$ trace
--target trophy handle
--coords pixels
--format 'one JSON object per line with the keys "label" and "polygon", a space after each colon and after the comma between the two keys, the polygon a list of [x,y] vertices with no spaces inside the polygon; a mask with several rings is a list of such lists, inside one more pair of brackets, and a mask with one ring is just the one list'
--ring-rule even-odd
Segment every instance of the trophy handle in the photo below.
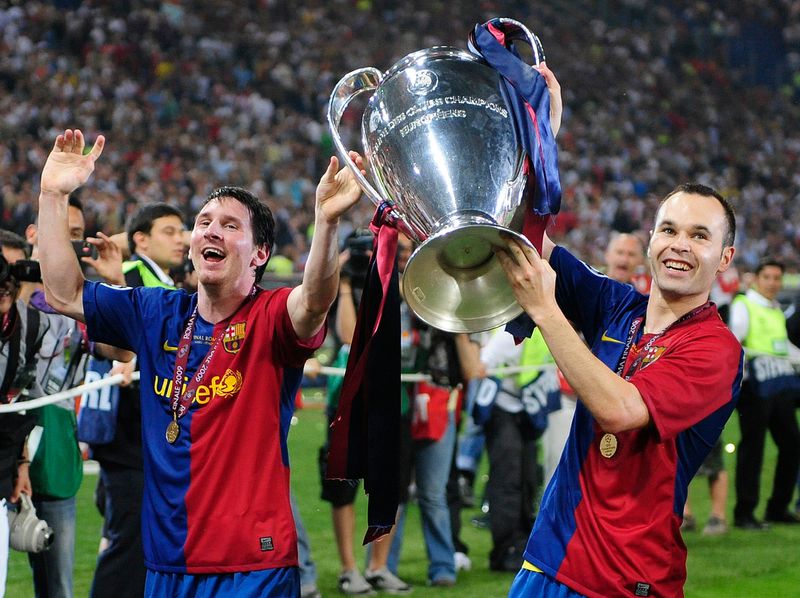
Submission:
{"label": "trophy handle", "polygon": [[522,41],[528,43],[531,47],[533,51],[534,61],[535,66],[545,61],[545,56],[542,44],[536,35],[531,32],[524,24],[511,18],[502,17],[497,19],[503,26],[503,31],[510,40]]}
{"label": "trophy handle", "polygon": [[[389,198],[383,198],[362,173],[350,157],[348,152],[341,140],[339,129],[342,117],[350,102],[360,94],[366,92],[375,91],[378,87],[383,74],[377,68],[367,67],[350,72],[341,79],[334,88],[329,101],[327,113],[327,119],[334,143],[345,164],[349,167],[363,191],[375,205],[379,207],[386,202],[394,204]],[[419,240],[426,238],[405,220],[393,204],[385,216],[402,232],[413,239]]]}
{"label": "trophy handle", "polygon": [[380,206],[384,200],[362,173],[350,157],[348,152],[341,140],[339,130],[341,119],[347,107],[352,100],[362,93],[377,90],[382,74],[379,70],[369,67],[353,71],[344,76],[336,85],[331,95],[328,106],[327,119],[334,143],[345,164],[349,167],[364,192],[376,206]]}

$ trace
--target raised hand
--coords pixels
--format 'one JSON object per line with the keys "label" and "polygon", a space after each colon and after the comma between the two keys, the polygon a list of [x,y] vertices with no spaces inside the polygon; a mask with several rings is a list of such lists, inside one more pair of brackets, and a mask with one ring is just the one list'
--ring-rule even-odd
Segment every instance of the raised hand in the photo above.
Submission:
{"label": "raised hand", "polygon": [[41,178],[41,192],[62,195],[67,195],[85,183],[93,172],[95,162],[103,150],[105,139],[103,135],[98,136],[92,149],[88,154],[84,154],[85,141],[82,132],[77,129],[66,129],[64,133],[57,136],[54,146],[46,161]]}
{"label": "raised hand", "polygon": [[547,85],[550,97],[550,113],[549,118],[554,137],[556,137],[560,128],[563,109],[563,105],[561,91],[561,87],[553,72],[547,67],[546,63],[543,62],[533,67],[544,78]]}
{"label": "raised hand", "polygon": [[[327,170],[322,176],[316,190],[317,211],[329,222],[335,221],[357,203],[361,195],[361,189],[358,184],[355,177],[349,168],[345,167],[337,171],[340,163],[334,155],[330,160]],[[367,174],[363,169],[363,158],[356,152],[352,151],[348,154],[363,174]]]}

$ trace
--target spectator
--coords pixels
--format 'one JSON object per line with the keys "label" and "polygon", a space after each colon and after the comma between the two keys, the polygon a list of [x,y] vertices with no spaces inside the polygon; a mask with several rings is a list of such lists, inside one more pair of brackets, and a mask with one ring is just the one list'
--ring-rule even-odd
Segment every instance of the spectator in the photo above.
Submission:
{"label": "spectator", "polygon": [[753,287],[732,301],[729,326],[746,351],[748,360],[748,375],[744,381],[738,407],[741,437],[737,453],[736,476],[736,503],[734,511],[734,525],[747,530],[765,529],[766,525],[755,517],[754,512],[758,504],[765,437],[768,429],[778,448],[778,453],[771,496],[766,506],[765,521],[779,523],[800,523],[800,518],[789,510],[800,464],[800,434],[795,413],[797,397],[800,392],[800,383],[788,362],[790,346],[785,317],[776,299],[782,285],[783,263],[772,258],[764,258],[756,270]]}

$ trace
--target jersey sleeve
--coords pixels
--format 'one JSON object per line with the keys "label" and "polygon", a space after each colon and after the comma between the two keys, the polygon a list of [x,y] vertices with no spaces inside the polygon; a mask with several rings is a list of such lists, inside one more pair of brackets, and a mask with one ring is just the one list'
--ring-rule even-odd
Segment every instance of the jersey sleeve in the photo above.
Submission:
{"label": "jersey sleeve", "polygon": [[705,331],[699,335],[689,335],[671,347],[658,359],[642,368],[631,377],[630,381],[639,391],[648,409],[652,421],[661,439],[669,439],[709,417],[738,396],[742,369],[742,348],[726,328]]}
{"label": "jersey sleeve", "polygon": [[94,342],[105,343],[128,350],[137,351],[143,328],[143,320],[137,295],[144,289],[140,288],[119,287],[93,281],[85,281],[83,291],[83,304],[88,333]]}
{"label": "jersey sleeve", "polygon": [[556,300],[564,315],[577,326],[591,345],[597,333],[601,333],[609,316],[617,311],[618,306],[630,303],[634,296],[641,296],[632,286],[615,281],[579,260],[562,247],[557,246],[553,250],[549,263],[556,272]]}
{"label": "jersey sleeve", "polygon": [[327,319],[320,329],[314,336],[307,339],[299,339],[294,329],[288,312],[287,301],[291,288],[282,288],[273,292],[266,306],[267,311],[275,323],[275,333],[272,339],[274,354],[281,364],[291,367],[302,367],[305,361],[311,356],[313,352],[321,346],[325,338],[327,330]]}

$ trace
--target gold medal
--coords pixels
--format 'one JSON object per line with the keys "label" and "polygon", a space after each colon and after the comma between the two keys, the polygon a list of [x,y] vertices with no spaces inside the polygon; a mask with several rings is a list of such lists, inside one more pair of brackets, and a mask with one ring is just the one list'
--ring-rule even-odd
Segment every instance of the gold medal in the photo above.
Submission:
{"label": "gold medal", "polygon": [[605,433],[602,437],[599,444],[599,447],[601,455],[606,458],[610,458],[614,456],[617,450],[618,442],[616,436],[609,433]]}
{"label": "gold medal", "polygon": [[166,439],[168,443],[173,444],[177,439],[179,435],[180,431],[179,425],[175,419],[172,420],[167,427],[166,432]]}

